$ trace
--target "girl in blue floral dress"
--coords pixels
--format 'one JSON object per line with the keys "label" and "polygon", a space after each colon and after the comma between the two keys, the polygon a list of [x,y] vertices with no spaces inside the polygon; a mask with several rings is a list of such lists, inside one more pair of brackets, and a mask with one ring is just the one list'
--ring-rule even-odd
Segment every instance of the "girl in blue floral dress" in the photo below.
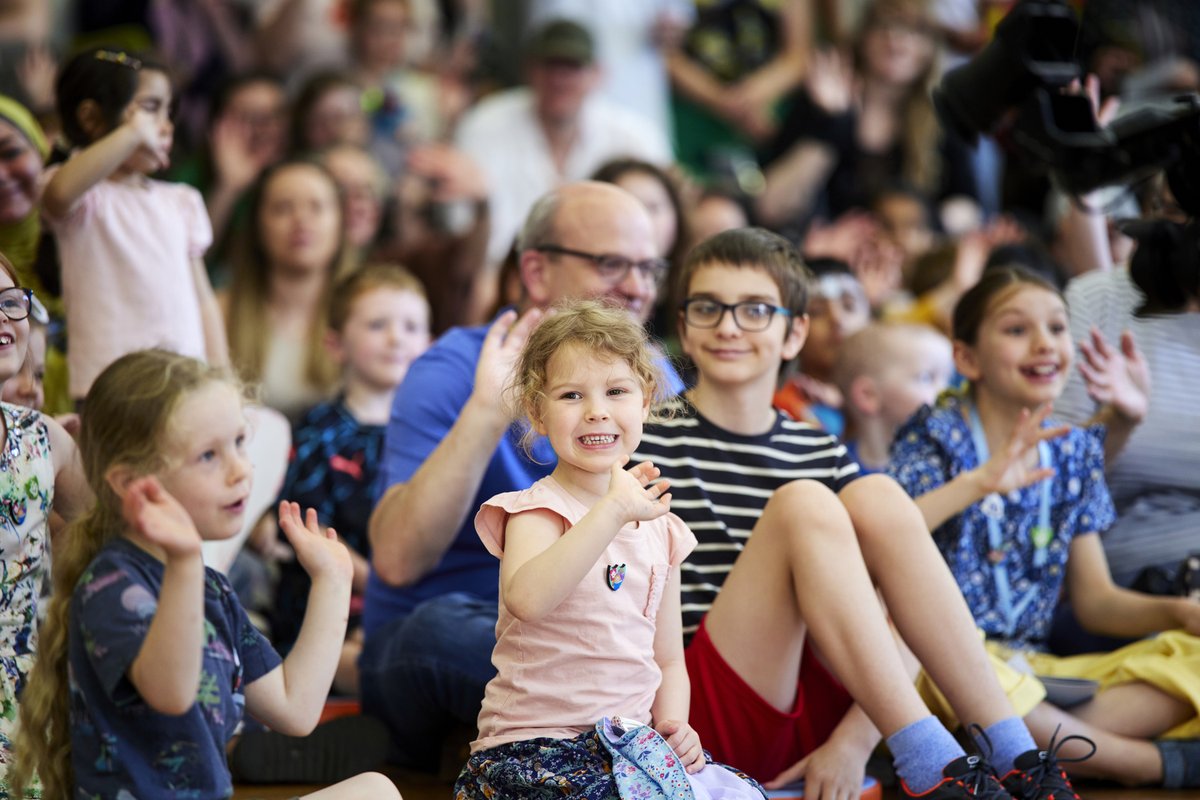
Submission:
{"label": "girl in blue floral dress", "polygon": [[[33,663],[37,640],[36,626],[38,602],[49,561],[48,519],[52,503],[63,516],[70,518],[90,497],[79,472],[74,441],[58,423],[34,410],[0,402],[0,423],[3,427],[0,449],[0,650],[0,796],[8,796],[6,776],[11,759],[11,739],[16,722],[18,697]],[[7,259],[0,255],[0,385],[15,376],[23,363],[29,336],[30,291],[16,286],[16,275]]]}
{"label": "girl in blue floral dress", "polygon": [[[1007,661],[1019,653],[1038,676],[1088,678],[1100,682],[1097,698],[1074,710],[1078,732],[1108,731],[1139,739],[1154,760],[1145,740],[1169,737],[1155,742],[1162,784],[1179,786],[1200,784],[1200,637],[1200,604],[1181,598],[1153,597],[1121,588],[1112,582],[1099,536],[1116,518],[1104,477],[1105,429],[1099,425],[1083,429],[1052,425],[1047,419],[1066,382],[1074,355],[1065,303],[1057,288],[1020,269],[989,272],[960,302],[953,317],[956,368],[969,382],[963,391],[946,393],[902,427],[893,443],[890,471],[915,499],[994,654]],[[1096,633],[1129,638],[1159,634],[1112,653],[1058,658],[1042,652],[1057,603],[1065,591],[1083,625]],[[1145,391],[1129,383],[1117,406],[1103,410],[1103,419],[1136,417],[1135,407],[1144,409]],[[1098,387],[1128,373],[1117,370],[1104,376],[1081,367]]]}

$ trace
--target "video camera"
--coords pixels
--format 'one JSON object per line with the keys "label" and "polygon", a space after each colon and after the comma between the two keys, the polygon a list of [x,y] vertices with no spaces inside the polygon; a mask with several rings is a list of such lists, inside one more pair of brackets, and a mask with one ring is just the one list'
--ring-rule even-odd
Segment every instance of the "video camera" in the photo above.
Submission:
{"label": "video camera", "polygon": [[1062,91],[1083,72],[1073,55],[1079,29],[1073,10],[1060,0],[1021,0],[997,26],[993,40],[972,61],[946,74],[932,97],[942,123],[973,143],[979,134],[1006,128],[1013,148],[1047,171],[1059,186],[1074,196],[1111,185],[1129,186],[1165,168],[1172,193],[1190,217],[1200,216],[1200,95],[1190,93],[1155,101],[1119,117],[1108,127],[1100,128],[1088,97]]}

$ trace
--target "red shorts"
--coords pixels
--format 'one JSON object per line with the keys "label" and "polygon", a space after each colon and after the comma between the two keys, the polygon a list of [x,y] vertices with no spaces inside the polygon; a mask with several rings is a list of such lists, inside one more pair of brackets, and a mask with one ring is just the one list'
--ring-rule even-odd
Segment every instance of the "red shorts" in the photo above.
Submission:
{"label": "red shorts", "polygon": [[703,745],[715,758],[765,782],[772,779],[826,741],[854,701],[842,685],[806,647],[803,653],[794,707],[789,713],[778,710],[756,693],[728,664],[712,643],[702,622],[685,653],[691,686],[690,723],[697,732]]}

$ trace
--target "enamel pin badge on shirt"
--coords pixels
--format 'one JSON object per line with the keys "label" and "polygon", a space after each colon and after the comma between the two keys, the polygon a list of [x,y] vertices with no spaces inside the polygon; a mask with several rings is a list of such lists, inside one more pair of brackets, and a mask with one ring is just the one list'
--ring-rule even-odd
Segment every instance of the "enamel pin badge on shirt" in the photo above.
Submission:
{"label": "enamel pin badge on shirt", "polygon": [[616,591],[621,587],[626,576],[626,564],[613,564],[606,567],[606,582],[611,591]]}

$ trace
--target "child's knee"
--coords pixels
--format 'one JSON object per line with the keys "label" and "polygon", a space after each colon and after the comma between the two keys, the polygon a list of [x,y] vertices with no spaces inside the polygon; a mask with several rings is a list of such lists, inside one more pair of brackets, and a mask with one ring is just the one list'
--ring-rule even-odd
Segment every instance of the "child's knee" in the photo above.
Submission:
{"label": "child's knee", "polygon": [[347,792],[342,796],[349,800],[391,800],[400,800],[401,796],[393,781],[381,773],[375,772],[366,772],[342,782]]}
{"label": "child's knee", "polygon": [[853,526],[845,508],[838,496],[822,483],[814,480],[803,479],[790,482],[777,489],[768,501],[756,531],[761,528],[783,535],[811,539],[827,536],[853,535]]}
{"label": "child's knee", "polygon": [[838,498],[856,522],[861,517],[901,518],[899,516],[917,511],[914,501],[896,481],[888,475],[877,473],[858,478],[841,490],[838,494]]}

